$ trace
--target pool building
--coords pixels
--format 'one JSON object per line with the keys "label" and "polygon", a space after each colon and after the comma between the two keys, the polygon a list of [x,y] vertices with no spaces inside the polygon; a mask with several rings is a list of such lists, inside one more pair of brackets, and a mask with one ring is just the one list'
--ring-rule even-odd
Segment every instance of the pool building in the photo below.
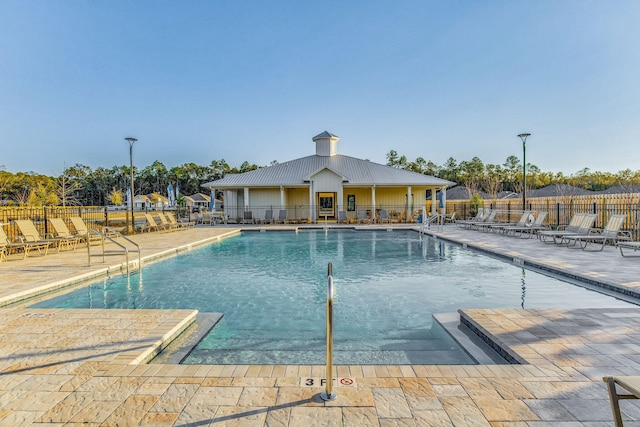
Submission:
{"label": "pool building", "polygon": [[251,212],[252,219],[264,219],[267,211],[271,211],[276,219],[282,210],[288,220],[313,223],[319,220],[379,220],[381,210],[388,214],[390,222],[415,222],[427,200],[431,201],[431,212],[446,208],[446,188],[456,183],[431,176],[392,167],[365,160],[339,154],[337,148],[340,137],[325,131],[313,138],[316,154],[240,174],[229,174],[220,179],[204,184],[214,195],[218,190],[223,192],[225,217],[233,221],[245,218],[244,213]]}

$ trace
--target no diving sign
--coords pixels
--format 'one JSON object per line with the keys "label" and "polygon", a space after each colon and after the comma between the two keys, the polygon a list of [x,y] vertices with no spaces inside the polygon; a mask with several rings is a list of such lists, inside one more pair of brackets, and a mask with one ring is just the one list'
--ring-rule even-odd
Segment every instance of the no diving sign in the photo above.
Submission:
{"label": "no diving sign", "polygon": [[[300,381],[300,387],[326,387],[326,378],[304,377]],[[334,387],[355,387],[357,386],[356,382],[354,378],[344,377],[334,378],[333,383]]]}

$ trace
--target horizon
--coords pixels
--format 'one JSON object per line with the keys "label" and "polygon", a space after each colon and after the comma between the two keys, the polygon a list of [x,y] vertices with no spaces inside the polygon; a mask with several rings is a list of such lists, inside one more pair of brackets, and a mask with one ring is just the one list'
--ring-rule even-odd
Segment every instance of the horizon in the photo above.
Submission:
{"label": "horizon", "polygon": [[636,46],[640,31],[635,21],[640,14],[640,2],[625,0],[611,4],[594,1],[492,2],[483,3],[406,1],[400,5],[375,0],[364,5],[336,2],[275,5],[258,2],[91,2],[0,1],[1,52],[0,87],[4,102],[0,104],[0,166],[10,173],[29,172],[56,177],[75,163],[95,168],[129,164],[127,136],[138,138],[133,151],[134,165],[141,169],[157,160],[169,168],[189,163],[208,166],[212,161],[224,159],[231,167],[246,161],[261,167],[314,154],[312,137],[326,130],[340,137],[338,153],[383,164],[390,149],[412,161],[420,156],[441,166],[450,156],[459,162],[478,157],[486,164],[502,164],[512,154],[522,161],[522,144],[517,135],[528,131],[526,161],[545,171],[571,176],[582,170],[616,173],[625,169],[640,170],[640,145],[632,143],[637,133],[640,110],[640,53]]}

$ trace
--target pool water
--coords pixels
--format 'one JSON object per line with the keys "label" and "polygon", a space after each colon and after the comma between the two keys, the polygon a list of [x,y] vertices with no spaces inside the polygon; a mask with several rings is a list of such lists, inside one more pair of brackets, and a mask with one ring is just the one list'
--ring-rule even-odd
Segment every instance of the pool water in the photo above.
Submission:
{"label": "pool water", "polygon": [[195,309],[204,312],[219,312],[225,315],[182,363],[199,364],[324,364],[327,264],[332,262],[336,296],[334,306],[334,364],[471,364],[475,363],[432,318],[432,313],[454,312],[462,308],[575,308],[630,307],[629,303],[507,263],[465,248],[430,238],[422,238],[414,231],[311,230],[307,231],[251,232],[145,267],[141,280],[119,276],[105,280],[35,305],[41,307],[84,308]]}

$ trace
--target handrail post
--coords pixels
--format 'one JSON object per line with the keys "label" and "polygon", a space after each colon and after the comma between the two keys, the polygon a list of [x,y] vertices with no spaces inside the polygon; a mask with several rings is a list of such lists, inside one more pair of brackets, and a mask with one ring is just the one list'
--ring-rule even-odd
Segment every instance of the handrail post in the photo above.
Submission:
{"label": "handrail post", "polygon": [[327,294],[326,317],[326,341],[327,345],[326,354],[326,390],[321,393],[320,396],[323,400],[328,401],[333,400],[337,398],[337,393],[333,392],[333,363],[332,359],[333,345],[333,297],[334,295],[332,269],[332,263],[328,263]]}

